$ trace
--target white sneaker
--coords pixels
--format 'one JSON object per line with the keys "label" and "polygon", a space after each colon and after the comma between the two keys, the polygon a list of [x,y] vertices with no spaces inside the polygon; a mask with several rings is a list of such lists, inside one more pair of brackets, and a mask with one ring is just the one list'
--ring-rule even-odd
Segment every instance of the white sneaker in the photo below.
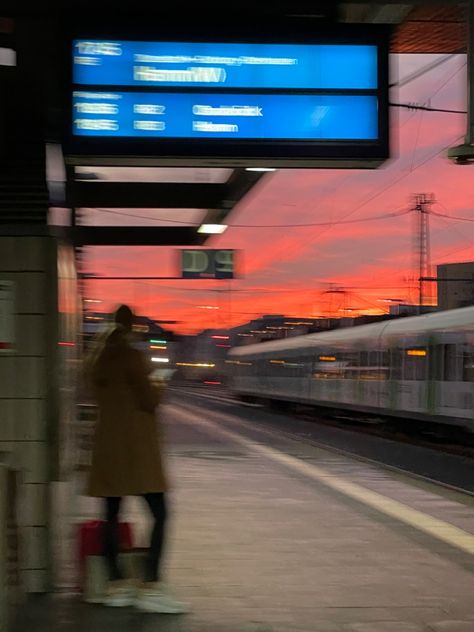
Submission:
{"label": "white sneaker", "polygon": [[103,604],[110,607],[125,607],[133,605],[135,603],[136,593],[136,588],[131,583],[126,580],[120,580],[118,581],[110,582],[103,600]]}
{"label": "white sneaker", "polygon": [[190,608],[189,604],[180,601],[170,594],[165,585],[162,582],[146,583],[140,588],[134,605],[140,610],[144,612],[170,614],[183,614],[189,612]]}

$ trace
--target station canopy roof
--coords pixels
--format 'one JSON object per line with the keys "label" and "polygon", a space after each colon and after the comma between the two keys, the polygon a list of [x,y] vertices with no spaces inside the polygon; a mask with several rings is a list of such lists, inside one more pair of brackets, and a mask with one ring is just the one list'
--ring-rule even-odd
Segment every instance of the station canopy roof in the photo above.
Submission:
{"label": "station canopy roof", "polygon": [[[250,21],[259,13],[273,14],[277,12],[295,16],[306,17],[311,20],[326,19],[346,23],[382,23],[395,25],[391,51],[395,53],[455,53],[464,51],[466,43],[465,12],[468,2],[459,2],[452,0],[374,0],[364,2],[360,0],[347,0],[340,2],[336,0],[294,0],[286,2],[241,0],[236,4],[240,15],[247,13]],[[13,30],[15,17],[20,17],[26,14],[44,15],[65,12],[69,15],[85,15],[98,16],[102,12],[113,10],[113,15],[142,13],[150,15],[154,13],[173,13],[173,3],[156,3],[154,7],[147,3],[136,3],[128,0],[118,3],[107,0],[69,0],[66,4],[58,0],[44,0],[37,2],[30,0],[2,0],[0,11],[0,35],[7,35]],[[195,5],[199,15],[216,13],[219,4],[202,1]],[[232,6],[227,6],[226,10],[231,18]],[[193,5],[188,5],[185,10],[190,13]],[[182,18],[182,4],[178,10]]]}
{"label": "station canopy roof", "polygon": [[363,3],[355,1],[341,3],[339,20],[345,22],[386,23],[394,24],[394,31],[391,46],[391,53],[443,53],[450,54],[465,52],[466,42],[465,3],[414,0],[410,2],[382,1],[377,0]]}
{"label": "station canopy roof", "polygon": [[[388,23],[393,25],[391,53],[436,53],[451,54],[464,52],[466,47],[465,5],[461,3],[430,1],[391,2],[374,0],[370,2],[360,2],[355,0],[340,3],[310,2],[296,2],[292,4],[291,14],[307,14],[309,19],[317,19],[319,11],[322,20],[337,4],[337,15],[332,17],[343,23]],[[155,179],[166,170],[149,170],[148,178],[156,183],[157,191],[149,192],[156,197],[170,198],[174,196],[179,206],[196,205],[197,200],[202,199],[201,207],[220,207],[220,211],[206,212],[202,209],[200,221],[222,221],[240,199],[249,192],[260,176],[249,174],[243,170],[235,171],[221,169],[203,168],[180,171],[188,181],[187,185],[179,181],[180,170],[167,170],[179,178],[158,185]],[[77,170],[75,189],[80,206],[107,205],[108,200],[101,197],[109,191],[105,182],[81,182],[80,168]],[[132,189],[136,205],[145,207],[148,189],[143,177],[146,173],[142,172],[141,196],[136,196],[137,188]],[[115,170],[95,168],[94,172],[99,180],[107,180]],[[192,240],[190,234],[185,236],[187,243],[204,243],[205,237],[193,234]],[[124,180],[134,179],[133,170],[123,170]],[[122,200],[126,199],[127,184],[123,183],[125,195],[115,196]],[[166,205],[171,206],[171,200],[167,199]],[[156,195],[159,187],[160,195]]]}
{"label": "station canopy roof", "polygon": [[[196,226],[203,222],[223,223],[233,208],[257,183],[264,174],[248,172],[244,169],[213,169],[208,167],[183,169],[134,168],[133,162],[121,169],[111,161],[108,165],[90,164],[77,165],[69,170],[68,183],[69,195],[74,207],[80,209],[132,209],[130,214],[139,213],[136,209],[173,209],[176,221],[174,226],[168,221],[139,226],[132,231],[124,226],[88,226],[79,227],[79,244],[110,244],[203,245],[207,236],[196,233]],[[277,12],[318,22],[326,20],[344,23],[393,24],[393,32],[390,49],[392,53],[452,54],[465,52],[467,35],[466,22],[466,3],[432,0],[372,1],[348,0],[339,3],[335,0],[294,0],[288,3],[260,2],[240,0],[238,7],[241,16],[245,12],[249,20],[257,18],[259,13],[273,14]],[[27,14],[44,18],[49,15],[58,15],[65,10],[63,3],[46,0],[35,4],[26,0],[3,0],[0,10],[0,47],[15,37],[15,21]],[[92,10],[95,17],[103,10],[111,10],[126,17],[127,11],[137,13],[146,9],[128,1],[117,4],[108,0],[70,0],[67,4],[68,15],[83,15]],[[152,9],[147,2],[146,13],[174,12],[171,3],[157,3]],[[206,11],[206,2],[201,1],[198,8],[201,14]],[[216,3],[209,3],[209,11],[216,11]],[[192,225],[186,226],[188,216]]]}

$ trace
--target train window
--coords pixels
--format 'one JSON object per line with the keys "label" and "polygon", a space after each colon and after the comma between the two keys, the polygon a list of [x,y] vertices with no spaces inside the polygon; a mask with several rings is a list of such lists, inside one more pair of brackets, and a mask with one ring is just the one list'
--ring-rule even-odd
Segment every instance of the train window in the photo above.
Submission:
{"label": "train window", "polygon": [[402,379],[402,361],[403,357],[401,349],[390,349],[390,380],[398,380]]}
{"label": "train window", "polygon": [[409,381],[420,381],[426,379],[427,369],[427,350],[422,348],[411,348],[405,349],[405,353],[403,357],[403,379]]}
{"label": "train window", "polygon": [[434,345],[434,343],[429,349],[428,374],[428,379],[438,381],[442,379],[444,362],[443,346],[438,344]]}
{"label": "train window", "polygon": [[444,345],[439,344],[435,345],[432,345],[429,350],[429,379],[431,380],[440,381],[444,379]]}
{"label": "train window", "polygon": [[341,360],[339,354],[336,355],[333,351],[326,349],[317,354],[314,360],[313,373],[313,378],[320,380],[343,379],[344,375],[344,364]]}
{"label": "train window", "polygon": [[389,368],[388,361],[388,352],[376,351],[370,351],[368,354],[368,365],[366,369],[361,369],[360,377],[365,380],[374,381],[379,381],[388,379]]}
{"label": "train window", "polygon": [[263,359],[260,358],[256,360],[255,364],[256,370],[256,374],[261,377],[262,376],[266,376],[270,373],[267,367],[269,366],[267,361]]}
{"label": "train window", "polygon": [[301,377],[305,375],[305,364],[302,358],[283,358],[279,357],[277,358],[271,358],[266,361],[266,370],[267,374],[273,377]]}
{"label": "train window", "polygon": [[474,345],[466,345],[463,355],[463,381],[474,382]]}
{"label": "train window", "polygon": [[463,359],[460,346],[455,344],[445,344],[444,361],[444,381],[461,381],[462,377],[462,369]]}
{"label": "train window", "polygon": [[320,380],[329,380],[342,379],[344,376],[344,370],[339,364],[330,366],[326,365],[319,364],[319,366],[316,366],[313,373],[313,378]]}
{"label": "train window", "polygon": [[312,356],[305,356],[302,360],[301,376],[306,377],[310,377],[312,370],[313,359]]}
{"label": "train window", "polygon": [[352,350],[345,350],[339,354],[339,358],[341,362],[341,368],[343,368],[343,374],[340,376],[346,379],[359,379],[360,375],[360,371],[361,357],[364,352],[360,352]]}
{"label": "train window", "polygon": [[388,353],[374,350],[370,351],[360,351],[360,363],[357,371],[359,379],[367,381],[379,381],[388,379]]}

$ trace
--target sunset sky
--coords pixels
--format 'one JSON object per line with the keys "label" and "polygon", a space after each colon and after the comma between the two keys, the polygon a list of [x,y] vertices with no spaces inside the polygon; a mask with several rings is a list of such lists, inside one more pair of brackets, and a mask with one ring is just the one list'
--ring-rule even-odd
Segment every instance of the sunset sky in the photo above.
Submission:
{"label": "sunset sky", "polygon": [[[474,219],[474,166],[457,166],[448,161],[444,148],[460,143],[465,133],[466,115],[412,111],[391,107],[392,159],[378,170],[282,170],[268,175],[232,212],[226,233],[209,241],[207,246],[240,249],[241,277],[232,281],[178,281],[88,282],[88,298],[101,299],[100,311],[105,311],[118,302],[130,302],[139,313],[156,319],[179,321],[174,328],[182,333],[239,324],[263,314],[282,313],[293,316],[342,315],[352,308],[361,313],[380,313],[388,307],[381,299],[417,300],[414,264],[414,213],[389,219],[341,225],[339,221],[361,219],[410,209],[415,193],[433,193],[436,199],[432,211]],[[391,90],[391,102],[415,102],[441,108],[465,110],[466,66],[464,55],[453,57],[405,86]],[[90,273],[115,275],[178,275],[175,248],[155,247],[125,248],[87,248],[87,268]],[[474,260],[474,222],[461,222],[433,216],[431,220],[431,264]],[[88,212],[94,224],[171,225],[162,218],[197,221],[200,213],[191,210],[177,213],[174,209],[136,209],[124,212],[143,216],[135,219],[109,213]],[[406,77],[444,55],[399,55],[392,58],[392,82]],[[239,225],[267,225],[309,224],[319,222],[334,222],[333,226],[247,228]],[[344,293],[327,292],[332,288],[343,289]],[[201,309],[203,305],[215,306],[220,309]]]}

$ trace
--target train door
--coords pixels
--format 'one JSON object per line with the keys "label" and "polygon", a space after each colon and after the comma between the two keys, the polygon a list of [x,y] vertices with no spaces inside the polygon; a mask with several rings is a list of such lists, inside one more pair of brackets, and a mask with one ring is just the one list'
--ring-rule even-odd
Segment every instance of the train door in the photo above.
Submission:
{"label": "train door", "polygon": [[437,339],[431,338],[428,344],[428,372],[427,379],[426,402],[427,413],[430,415],[435,415],[439,409],[440,403],[440,390],[442,386],[442,381],[444,373],[444,345],[438,343]]}
{"label": "train door", "polygon": [[426,341],[414,340],[412,344],[407,340],[403,348],[402,363],[402,370],[401,397],[399,402],[401,411],[422,413],[426,413],[427,403],[428,365],[429,350]]}
{"label": "train door", "polygon": [[388,401],[388,408],[394,411],[396,411],[400,406],[402,379],[402,349],[398,347],[391,347],[388,352],[390,357],[390,371],[389,378]]}

